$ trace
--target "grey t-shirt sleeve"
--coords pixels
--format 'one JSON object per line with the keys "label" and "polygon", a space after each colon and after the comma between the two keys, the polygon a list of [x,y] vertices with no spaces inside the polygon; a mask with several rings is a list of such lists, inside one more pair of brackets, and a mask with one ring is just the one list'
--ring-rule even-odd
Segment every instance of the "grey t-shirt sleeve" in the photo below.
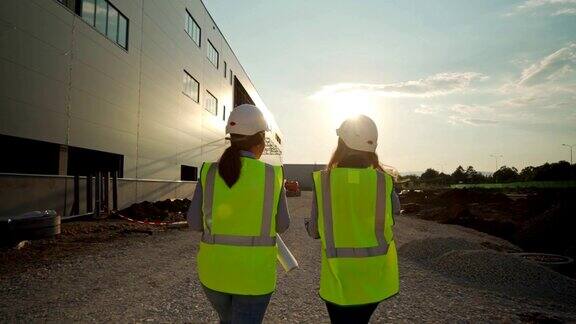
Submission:
{"label": "grey t-shirt sleeve", "polygon": [[281,233],[285,232],[289,228],[290,222],[290,216],[287,204],[286,192],[283,186],[280,195],[279,203],[276,218],[276,232]]}
{"label": "grey t-shirt sleeve", "polygon": [[312,202],[311,207],[310,218],[309,219],[305,219],[305,226],[308,234],[311,238],[315,239],[319,239],[320,237],[318,229],[318,216],[317,205],[316,192],[313,184],[312,193]]}
{"label": "grey t-shirt sleeve", "polygon": [[401,209],[401,205],[398,194],[393,190],[391,194],[392,207],[393,215],[393,226],[395,223],[395,217],[399,216],[400,214]]}
{"label": "grey t-shirt sleeve", "polygon": [[202,207],[203,193],[202,186],[200,181],[198,181],[192,199],[190,206],[187,213],[187,219],[188,225],[192,230],[196,231],[203,232],[203,218]]}

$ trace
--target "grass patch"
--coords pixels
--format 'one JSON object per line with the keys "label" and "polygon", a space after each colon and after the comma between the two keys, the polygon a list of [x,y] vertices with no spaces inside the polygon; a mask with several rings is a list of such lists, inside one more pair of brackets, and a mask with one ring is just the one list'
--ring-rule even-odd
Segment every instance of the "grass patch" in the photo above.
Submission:
{"label": "grass patch", "polygon": [[470,184],[454,184],[450,186],[450,188],[459,189],[470,188],[493,189],[518,188],[576,188],[576,181],[530,181],[526,182],[521,182],[499,183],[492,183]]}

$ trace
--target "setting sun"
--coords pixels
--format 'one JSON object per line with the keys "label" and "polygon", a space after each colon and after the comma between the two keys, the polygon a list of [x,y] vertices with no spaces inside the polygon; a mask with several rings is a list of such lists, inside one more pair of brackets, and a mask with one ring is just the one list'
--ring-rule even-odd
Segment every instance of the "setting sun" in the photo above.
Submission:
{"label": "setting sun", "polygon": [[331,127],[336,128],[346,119],[353,116],[362,114],[371,117],[375,117],[377,105],[376,99],[369,93],[362,92],[356,91],[358,92],[342,92],[328,96],[319,96],[315,98],[322,103],[324,109],[328,110],[330,125]]}

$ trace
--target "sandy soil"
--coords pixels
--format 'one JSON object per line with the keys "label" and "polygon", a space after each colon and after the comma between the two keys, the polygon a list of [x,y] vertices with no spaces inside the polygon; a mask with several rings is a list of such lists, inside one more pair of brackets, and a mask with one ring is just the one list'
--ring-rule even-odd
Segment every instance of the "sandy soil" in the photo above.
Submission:
{"label": "sandy soil", "polygon": [[[197,250],[199,235],[188,230],[151,230],[138,227],[133,230],[125,230],[120,226],[110,235],[95,236],[87,233],[82,241],[69,240],[38,248],[42,243],[33,243],[29,251],[2,251],[3,258],[0,267],[0,322],[65,322],[76,321],[115,322],[140,321],[167,322],[217,322],[217,316],[202,293],[195,271],[195,257]],[[483,322],[535,322],[539,320],[576,321],[576,306],[511,291],[473,284],[426,266],[407,252],[403,253],[403,245],[419,240],[433,238],[457,238],[495,249],[512,250],[516,248],[506,241],[459,226],[439,224],[413,218],[401,217],[397,220],[395,233],[400,252],[401,293],[381,304],[372,319],[375,322],[452,322],[456,321]],[[289,199],[292,215],[292,226],[283,238],[301,264],[301,268],[286,275],[279,267],[278,286],[266,315],[265,322],[328,322],[328,317],[324,305],[317,295],[320,259],[319,242],[311,239],[305,234],[303,219],[309,215],[310,195],[305,192],[303,197]]]}

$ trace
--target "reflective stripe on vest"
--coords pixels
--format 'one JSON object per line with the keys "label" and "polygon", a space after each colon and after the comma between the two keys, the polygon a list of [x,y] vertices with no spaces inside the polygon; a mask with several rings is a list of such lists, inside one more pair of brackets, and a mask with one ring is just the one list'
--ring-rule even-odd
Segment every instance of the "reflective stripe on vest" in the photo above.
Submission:
{"label": "reflective stripe on vest", "polygon": [[213,201],[214,197],[216,173],[218,168],[217,163],[212,163],[208,171],[205,183],[203,207],[203,212],[206,224],[202,238],[202,242],[209,244],[216,244],[238,246],[274,246],[276,243],[276,237],[271,237],[270,232],[274,208],[273,204],[274,200],[274,185],[275,175],[274,168],[269,165],[265,165],[265,177],[264,198],[260,236],[246,236],[222,234],[212,234],[211,227]]}
{"label": "reflective stripe on vest", "polygon": [[326,254],[327,258],[351,258],[377,256],[386,254],[388,250],[388,245],[384,236],[386,208],[386,183],[384,174],[381,172],[377,172],[377,192],[375,218],[375,233],[378,245],[373,247],[360,248],[348,247],[335,247],[333,228],[333,222],[331,198],[330,171],[321,171],[322,194],[323,204],[324,233],[326,248]]}

